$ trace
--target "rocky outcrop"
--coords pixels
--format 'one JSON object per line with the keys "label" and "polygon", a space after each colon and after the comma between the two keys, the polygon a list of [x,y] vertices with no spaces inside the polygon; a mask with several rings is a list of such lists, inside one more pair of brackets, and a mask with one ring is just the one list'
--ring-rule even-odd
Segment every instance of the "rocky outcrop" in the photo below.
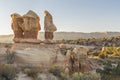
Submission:
{"label": "rocky outcrop", "polygon": [[23,21],[22,16],[17,13],[13,13],[12,15],[11,13],[12,22],[11,26],[14,33],[14,38],[23,38],[24,37],[23,34],[22,25],[23,27],[22,23],[23,25]]}
{"label": "rocky outcrop", "polygon": [[54,25],[52,16],[49,12],[45,10],[44,13],[44,30],[47,32],[53,32],[57,30],[55,25]]}
{"label": "rocky outcrop", "polygon": [[23,19],[24,23],[23,24],[24,38],[28,39],[29,38],[33,39],[37,39],[39,29],[40,30],[41,30],[39,20],[40,22],[40,19],[38,15],[34,12],[30,10],[30,11],[27,12],[27,14],[23,15]]}
{"label": "rocky outcrop", "polygon": [[56,26],[54,25],[52,16],[49,12],[45,10],[44,13],[44,24],[45,36],[46,41],[47,40],[51,39],[49,40],[52,40],[54,36],[53,33],[54,32],[57,30]]}
{"label": "rocky outcrop", "polygon": [[[40,19],[38,15],[34,12],[30,10],[26,13],[26,14],[22,16],[16,13],[12,14],[11,13],[12,23],[12,29],[14,33],[15,37],[14,38],[14,42],[20,42],[21,40],[22,38],[22,40],[31,39],[37,39],[38,33],[40,29],[41,31],[40,22],[39,23]],[[20,41],[17,41],[18,40]]]}
{"label": "rocky outcrop", "polygon": [[66,66],[67,64],[66,68],[67,66],[67,70],[68,68],[71,73],[78,72],[84,72],[82,73],[87,72],[88,72],[92,70],[93,69],[91,65],[87,60],[87,53],[88,49],[84,47],[80,46],[82,47],[76,47],[72,50],[67,50],[66,57]]}
{"label": "rocky outcrop", "polygon": [[27,65],[40,66],[45,68],[48,67],[55,65],[58,65],[63,66],[63,63],[65,59],[64,55],[62,55],[62,54],[58,52],[57,54],[56,49],[56,48],[60,49],[57,47],[57,45],[39,44],[41,45],[28,44],[16,43],[13,45],[13,52],[17,53],[15,55],[15,63],[20,64],[27,64],[25,65],[29,64]]}

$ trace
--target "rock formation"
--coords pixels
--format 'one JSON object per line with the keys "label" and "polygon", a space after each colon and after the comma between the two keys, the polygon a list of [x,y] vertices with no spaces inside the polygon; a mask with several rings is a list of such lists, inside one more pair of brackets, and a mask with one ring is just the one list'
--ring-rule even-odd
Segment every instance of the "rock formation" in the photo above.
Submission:
{"label": "rock formation", "polygon": [[87,53],[88,49],[84,47],[75,47],[72,51],[68,50],[67,49],[66,57],[67,61],[66,59],[66,64],[68,64],[70,68],[69,67],[70,71],[70,72],[74,73],[75,72],[87,72],[92,70],[93,69],[90,64],[87,60]]}
{"label": "rock formation", "polygon": [[52,16],[49,12],[45,10],[44,13],[44,25],[45,35],[45,39],[48,40],[52,40],[54,36],[53,33],[54,32],[57,30],[56,26],[54,25]]}
{"label": "rock formation", "polygon": [[[37,40],[38,32],[40,29],[41,31],[40,22],[39,24],[40,19],[38,15],[34,12],[30,10],[25,14],[26,15],[21,16],[18,14],[17,13],[11,14],[12,22],[12,27],[15,37],[14,38],[14,42],[31,42],[31,40],[33,44],[35,42],[36,43],[40,43],[40,40]],[[36,41],[33,41],[34,40]]]}
{"label": "rock formation", "polygon": [[30,10],[30,11],[27,12],[27,14],[23,15],[23,19],[24,23],[23,24],[24,38],[26,39],[30,38],[31,39],[37,39],[39,29],[40,30],[41,30],[39,20],[40,22],[40,19],[38,15],[34,12]]}
{"label": "rock formation", "polygon": [[23,38],[24,37],[23,34],[22,26],[23,22],[22,16],[16,13],[12,14],[11,13],[12,22],[11,26],[14,33],[14,39],[17,38]]}

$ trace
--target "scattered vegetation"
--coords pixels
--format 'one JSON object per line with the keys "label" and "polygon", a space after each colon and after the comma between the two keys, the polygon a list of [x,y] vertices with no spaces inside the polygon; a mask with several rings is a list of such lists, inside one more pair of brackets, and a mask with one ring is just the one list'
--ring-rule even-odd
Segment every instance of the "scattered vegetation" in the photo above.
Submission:
{"label": "scattered vegetation", "polygon": [[5,60],[8,64],[13,64],[15,59],[15,52],[10,52],[9,48],[8,50],[7,48],[6,53],[4,56]]}
{"label": "scattered vegetation", "polygon": [[60,41],[59,40],[56,42],[62,43],[73,44],[82,45],[95,46],[101,46],[102,48],[103,44],[105,46],[112,46],[114,43],[117,47],[118,46],[120,45],[120,36],[116,37],[106,38],[96,38],[98,39],[94,38],[83,39],[71,40],[64,40],[64,39]]}
{"label": "scattered vegetation", "polygon": [[49,73],[51,73],[56,76],[58,77],[62,77],[61,76],[62,69],[59,67],[57,66],[53,66],[49,69]]}
{"label": "scattered vegetation", "polygon": [[59,78],[61,80],[68,80],[68,75],[67,75],[63,72],[61,67],[57,66],[53,66],[49,69],[49,73],[51,73],[55,76]]}
{"label": "scattered vegetation", "polygon": [[[42,72],[41,71],[41,68],[30,66],[26,66],[22,68],[23,72],[26,74],[28,74],[26,75],[36,80],[38,80],[38,73]],[[40,79],[40,78],[39,77],[39,79]]]}
{"label": "scattered vegetation", "polygon": [[72,46],[71,48],[60,48],[61,53],[64,55],[66,55],[68,49],[69,50],[73,50]]}
{"label": "scattered vegetation", "polygon": [[104,59],[108,57],[120,56],[120,47],[116,47],[113,46],[109,47],[102,47],[105,49],[102,49],[101,54],[100,52],[99,57]]}
{"label": "scattered vegetation", "polygon": [[16,67],[12,66],[9,64],[0,64],[0,80],[15,80],[15,76],[16,78],[17,76],[18,71]]}
{"label": "scattered vegetation", "polygon": [[105,69],[101,70],[103,69],[97,69],[96,72],[100,73],[101,77],[102,80],[119,80],[120,79],[119,74],[120,76],[120,62],[117,62],[117,63],[113,65],[113,63],[109,61],[105,63],[103,68]]}
{"label": "scattered vegetation", "polygon": [[101,78],[99,74],[94,73],[90,73],[86,74],[75,72],[74,74],[73,72],[72,79],[73,80],[99,80]]}
{"label": "scattered vegetation", "polygon": [[104,53],[100,53],[98,56],[103,59],[107,58],[108,56],[105,52]]}
{"label": "scattered vegetation", "polygon": [[94,51],[93,56],[99,56],[100,52],[95,52]]}

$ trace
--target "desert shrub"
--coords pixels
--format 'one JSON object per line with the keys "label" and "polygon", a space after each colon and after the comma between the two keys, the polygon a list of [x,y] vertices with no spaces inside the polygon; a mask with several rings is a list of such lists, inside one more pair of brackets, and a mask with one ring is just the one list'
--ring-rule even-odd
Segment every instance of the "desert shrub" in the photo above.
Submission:
{"label": "desert shrub", "polygon": [[61,76],[62,69],[59,67],[57,66],[53,66],[49,69],[49,73],[51,73],[56,76],[58,77],[62,77]]}
{"label": "desert shrub", "polygon": [[100,58],[104,59],[108,57],[108,55],[104,52],[105,53],[100,53],[99,56]]}
{"label": "desert shrub", "polygon": [[65,48],[61,48],[60,50],[63,55],[66,55],[67,51],[67,49]]}
{"label": "desert shrub", "polygon": [[95,73],[91,73],[87,74],[84,74],[84,79],[87,80],[100,80],[101,76],[99,74]]}
{"label": "desert shrub", "polygon": [[95,56],[99,56],[100,52],[94,52],[93,55]]}
{"label": "desert shrub", "polygon": [[42,78],[40,77],[35,80],[42,80]]}
{"label": "desert shrub", "polygon": [[120,76],[116,75],[110,75],[104,74],[102,75],[101,76],[101,80],[120,80]]}
{"label": "desert shrub", "polygon": [[101,77],[102,80],[119,80],[120,78],[119,74],[120,76],[120,62],[119,62],[115,65],[118,65],[116,67],[111,65],[113,64],[110,62],[109,62],[104,65],[106,66],[102,68],[105,68],[103,70],[101,69],[97,69],[96,72],[99,73],[100,73]]}
{"label": "desert shrub", "polygon": [[84,76],[84,75],[85,74],[76,72],[72,74],[72,79],[75,80],[80,80],[85,77]]}
{"label": "desert shrub", "polygon": [[22,69],[25,74],[28,74],[26,75],[34,79],[37,79],[38,72],[39,74],[41,71],[41,69],[37,67],[29,66],[25,66],[27,67],[23,67]]}
{"label": "desert shrub", "polygon": [[13,64],[14,62],[15,56],[15,52],[11,52],[7,49],[5,54],[4,57],[5,61],[9,64]]}
{"label": "desert shrub", "polygon": [[112,73],[112,74],[116,75],[120,75],[120,62],[118,62],[117,65],[117,67],[113,68]]}
{"label": "desert shrub", "polygon": [[99,69],[97,69],[96,72],[103,74],[111,74],[112,68],[113,70],[112,63],[111,61],[107,61],[103,63],[104,65],[103,69],[105,70]]}
{"label": "desert shrub", "polygon": [[120,56],[120,47],[116,47],[114,51],[113,52],[112,56]]}
{"label": "desert shrub", "polygon": [[72,80],[99,80],[101,78],[99,74],[94,73],[90,73],[86,74],[76,72],[72,74]]}
{"label": "desert shrub", "polygon": [[66,55],[68,49],[69,50],[73,50],[73,48],[71,47],[69,48],[60,48],[61,53],[64,55]]}
{"label": "desert shrub", "polygon": [[18,71],[16,67],[14,67],[8,64],[0,64],[0,80],[16,80],[13,78],[17,77],[17,75]]}
{"label": "desert shrub", "polygon": [[[106,47],[106,51],[105,49],[104,53],[111,56],[120,56],[120,47],[116,47],[112,46],[110,47]],[[103,55],[103,54],[102,53],[102,55]]]}
{"label": "desert shrub", "polygon": [[61,72],[60,75],[60,79],[63,80],[68,80],[68,75],[64,74],[66,73]]}
{"label": "desert shrub", "polygon": [[106,49],[106,53],[109,54],[113,54],[113,53],[115,49],[114,47],[107,47]]}

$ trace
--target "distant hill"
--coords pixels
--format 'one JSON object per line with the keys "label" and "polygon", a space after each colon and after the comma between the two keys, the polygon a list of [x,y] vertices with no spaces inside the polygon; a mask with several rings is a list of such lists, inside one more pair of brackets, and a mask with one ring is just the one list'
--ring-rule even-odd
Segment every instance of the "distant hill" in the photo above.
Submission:
{"label": "distant hill", "polygon": [[[69,40],[73,40],[81,38],[87,39],[88,38],[104,38],[105,37],[106,38],[120,36],[120,32],[95,32],[89,33],[75,32],[55,32],[55,35],[54,40],[64,40],[62,39]],[[11,35],[0,35],[0,42],[3,42],[8,43],[12,42],[13,37],[12,33]],[[44,40],[44,32],[40,32],[38,36],[38,37],[40,40]]]}
{"label": "distant hill", "polygon": [[103,37],[107,38],[111,37],[120,36],[120,32],[95,32],[89,33],[75,32],[57,32],[55,35],[55,39],[62,39],[69,40],[73,39],[71,40],[82,38],[86,39],[89,38],[105,38]]}

